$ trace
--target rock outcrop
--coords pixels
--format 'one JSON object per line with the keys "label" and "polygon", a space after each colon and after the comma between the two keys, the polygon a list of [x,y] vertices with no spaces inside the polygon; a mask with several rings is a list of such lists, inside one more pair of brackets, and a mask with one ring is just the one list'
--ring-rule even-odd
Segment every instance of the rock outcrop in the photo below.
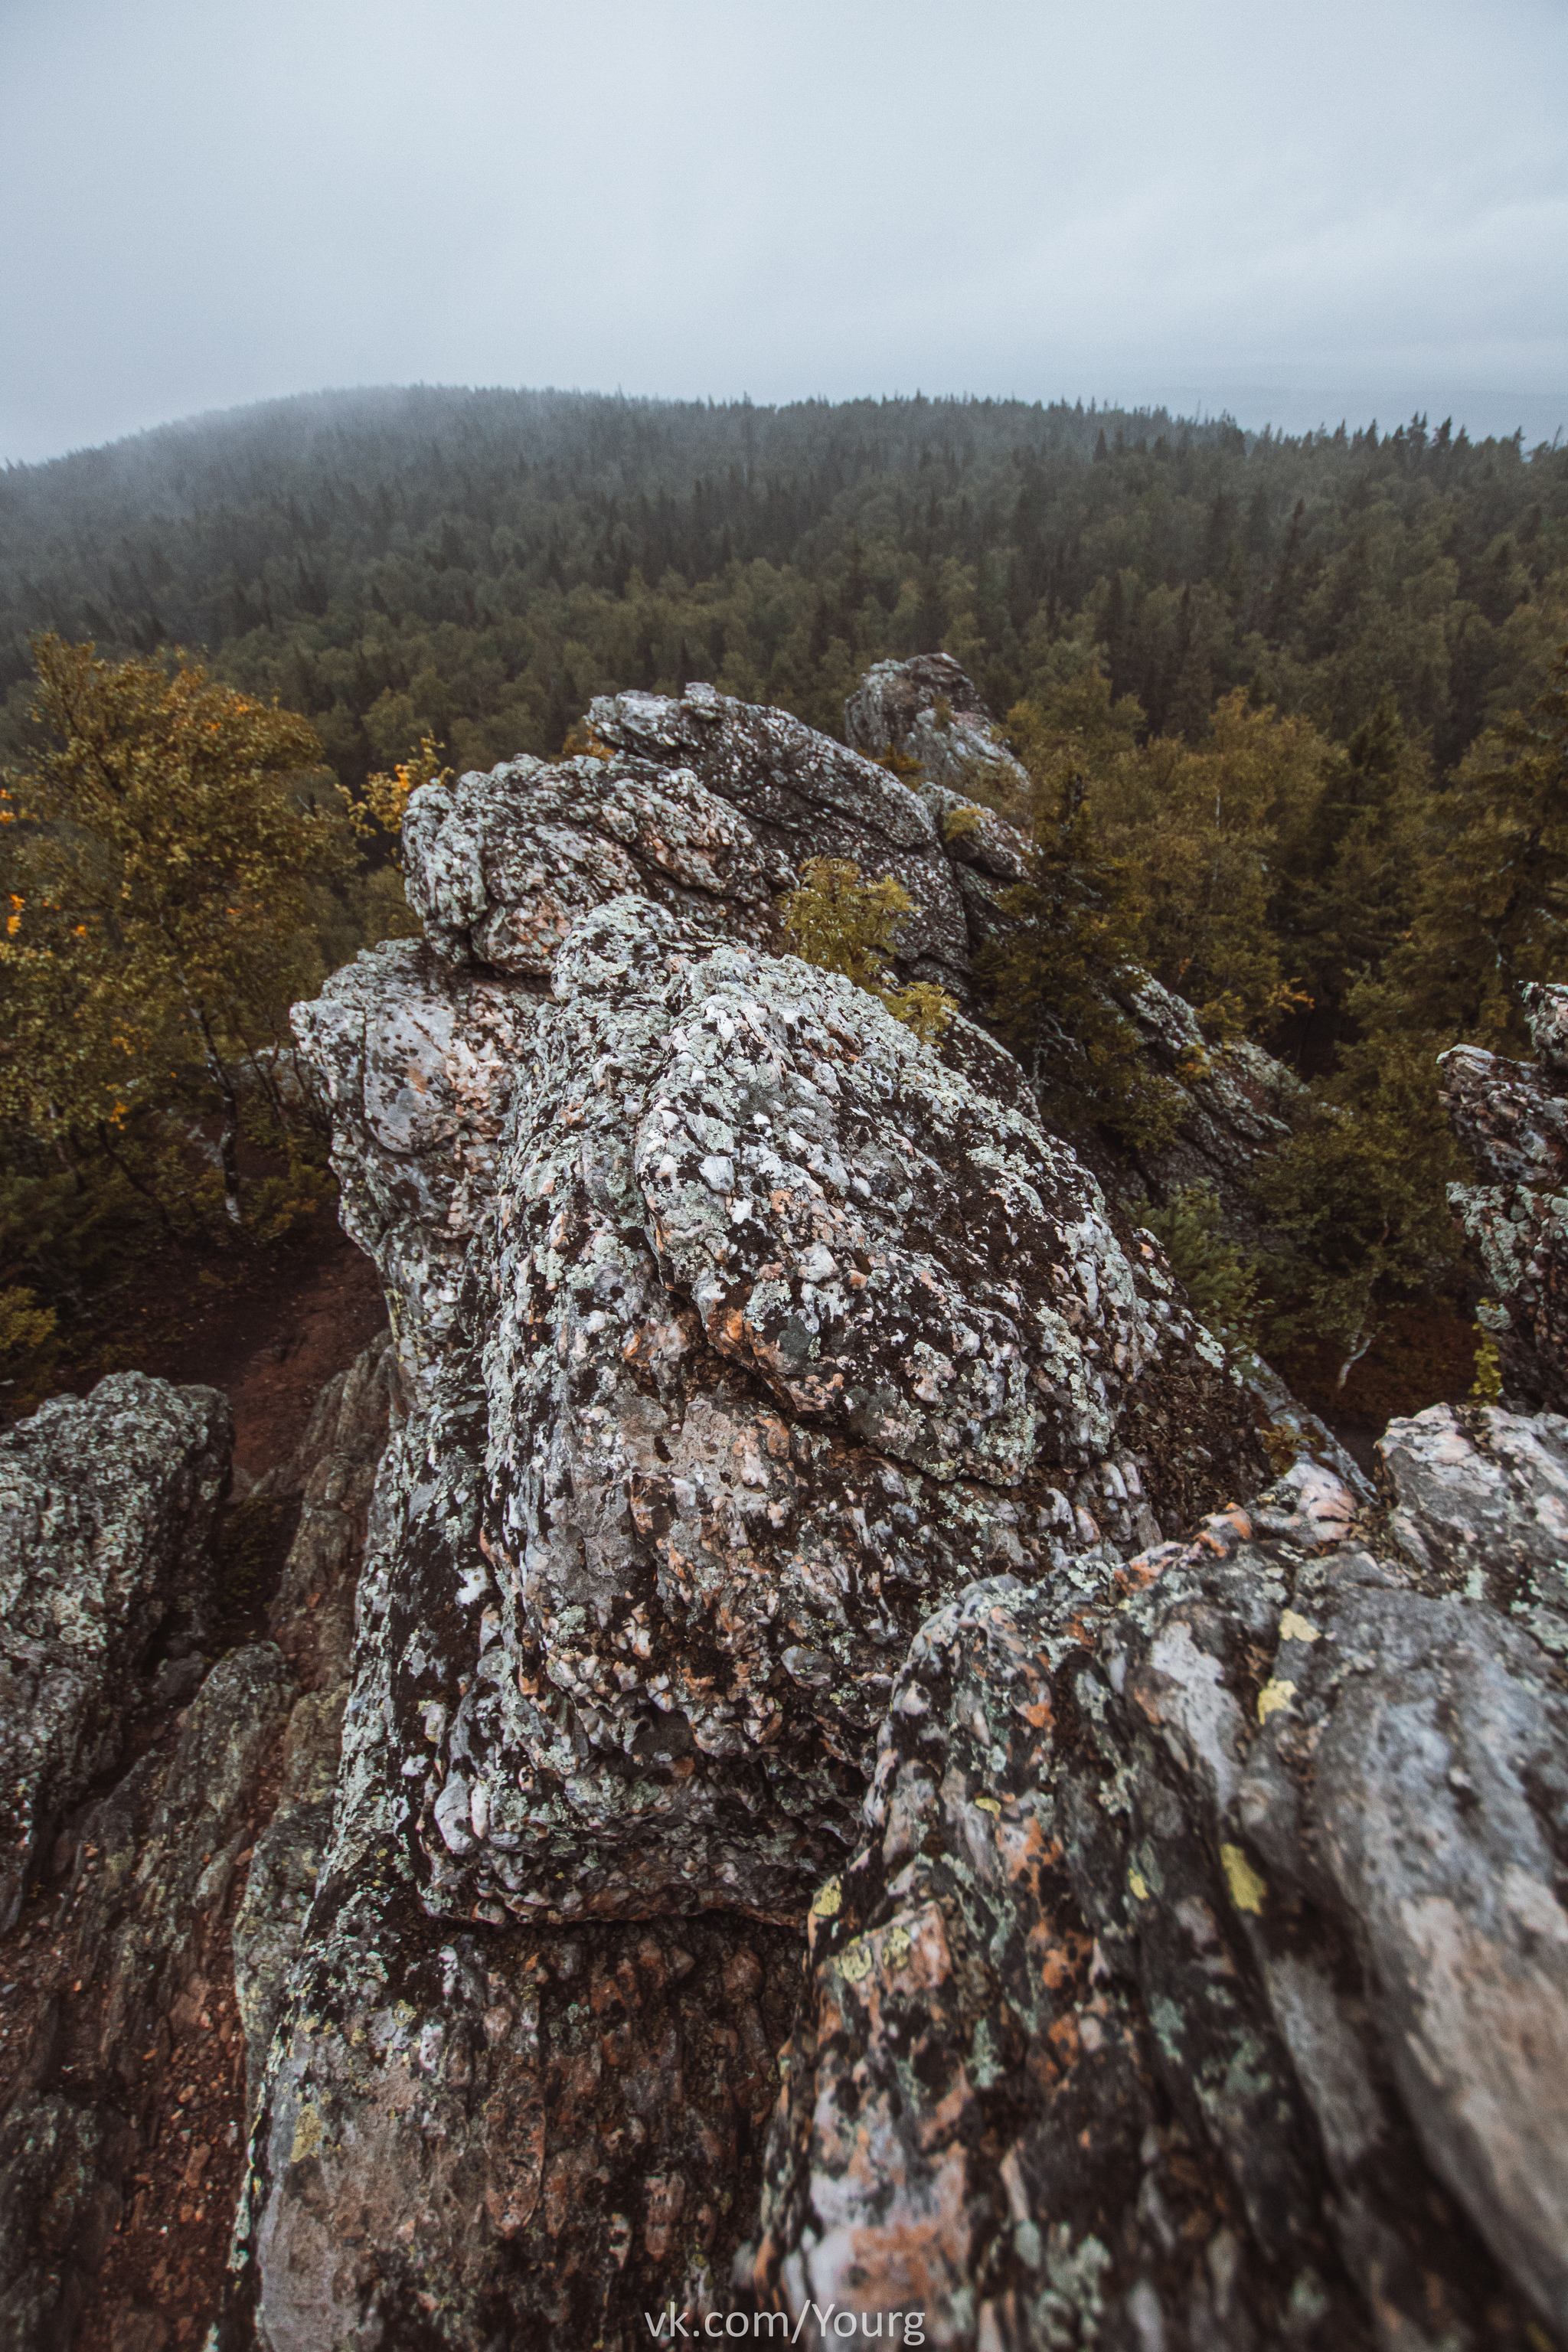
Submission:
{"label": "rock outcrop", "polygon": [[[82,1724],[129,1727],[143,1752],[107,1793],[69,1809],[69,1775],[51,1786],[51,1813],[69,1812],[52,1857],[58,1907],[38,1917],[27,1950],[41,1969],[19,2064],[8,2063],[0,2140],[0,2341],[12,2352],[55,2352],[108,2294],[115,2345],[161,2347],[175,2339],[160,2312],[113,2295],[114,2276],[189,2259],[194,2242],[226,2239],[233,2211],[247,2030],[258,2068],[311,1884],[290,1919],[288,1895],[325,1843],[364,1520],[375,1464],[385,1441],[395,1356],[386,1339],[328,1388],[297,1457],[272,1483],[303,1496],[300,1517],[271,1619],[276,1639],[242,1643],[209,1668],[189,1642],[221,1634],[211,1550],[217,1500],[228,1473],[229,1412],[221,1395],[127,1374],[103,1381],[86,1402],[59,1399],[5,1439],[14,1489],[36,1499],[24,1525],[29,1619],[47,1617],[62,1646],[86,1624],[78,1679],[101,1693]],[[286,1734],[284,1788],[275,1812],[277,1751]],[[241,1978],[240,2020],[228,1995],[231,1972]]]}
{"label": "rock outcrop", "polygon": [[15,1921],[34,1856],[93,1781],[118,1761],[130,1712],[143,1695],[139,1677],[155,1641],[168,1662],[186,1660],[205,1636],[212,1599],[212,1540],[231,1440],[228,1403],[216,1390],[176,1389],[132,1371],[105,1378],[86,1400],[61,1396],[0,1439],[0,1931]]}
{"label": "rock outcrop", "polygon": [[[1026,839],[998,807],[1024,824],[1033,789],[973,683],[950,656],[937,655],[875,665],[845,704],[846,740],[871,759],[892,754],[935,821],[963,908],[970,955],[1007,927],[997,902],[1028,873]],[[1117,1009],[1131,1022],[1151,1069],[1186,1099],[1180,1129],[1162,1151],[1144,1154],[1133,1178],[1088,1139],[1096,1171],[1112,1191],[1136,1197],[1152,1186],[1159,1197],[1197,1183],[1216,1192],[1231,1232],[1255,1242],[1262,1227],[1248,1188],[1260,1154],[1278,1149],[1307,1099],[1306,1089],[1285,1066],[1250,1040],[1205,1041],[1192,1008],[1151,976],[1133,977],[1117,992]]]}
{"label": "rock outcrop", "polygon": [[[812,2312],[924,2309],[929,2341],[952,2346],[1521,2345],[1568,2324],[1568,1931],[1559,1861],[1568,1786],[1568,1696],[1549,1655],[1488,1603],[1462,1599],[1466,1570],[1439,1552],[1431,1482],[1423,1487],[1426,1559],[1368,1551],[1350,1498],[1319,1474],[1300,1475],[1110,1576],[1093,1596],[997,1579],[935,1615],[915,1643],[889,1708],[862,1853],[813,1903],[811,1969],[769,2154],[754,2282],[813,2330]],[[1401,1505],[1411,1425],[1394,1424],[1384,1454]],[[1470,1541],[1463,1482],[1453,1482],[1453,1544]]]}
{"label": "rock outcrop", "polygon": [[[270,1631],[208,1675],[169,1763],[136,1767],[83,1830],[81,1951],[124,2006],[119,2040],[174,2054],[217,1934],[231,1933],[253,2116],[221,2352],[583,2342],[607,2352],[765,2321],[803,2347],[873,2335],[975,2352],[1100,2346],[1107,2352],[1466,2352],[1568,2343],[1568,1588],[1563,1571],[1568,1419],[1445,1406],[1388,1429],[1375,1500],[1253,1394],[1185,1310],[1152,1243],[1116,1225],[1082,1161],[1040,1126],[1016,1066],[962,1014],[937,1053],[847,982],[777,954],[771,897],[820,847],[903,875],[921,910],[923,970],[962,992],[992,876],[953,855],[933,793],[784,719],[698,690],[595,705],[599,758],[509,764],[415,799],[407,861],[426,937],[362,955],[299,1020],[331,1100],[346,1221],[384,1272],[395,1331],[324,1398],[300,1474],[303,1513]],[[0,2199],[57,2216],[58,2268],[0,2224],[0,2276],[40,2344],[114,2223],[130,2140],[46,2058],[2,2126]],[[1549,1230],[1523,1300],[1539,1360],[1555,1362]],[[1216,1160],[1245,1142],[1216,1109]]]}
{"label": "rock outcrop", "polygon": [[1534,1066],[1514,1063],[1474,1047],[1455,1047],[1442,1060],[1444,1100],[1455,1136],[1476,1165],[1481,1181],[1451,1186],[1450,1202],[1479,1252],[1493,1297],[1480,1311],[1499,1335],[1504,1395],[1536,1410],[1568,1412],[1568,986],[1531,986],[1524,991],[1537,1058]]}
{"label": "rock outcrop", "polygon": [[[897,852],[931,913],[928,954],[964,952],[963,906],[924,804],[895,778],[783,719],[694,692],[677,704],[626,695],[592,713],[609,760],[519,764],[416,797],[405,838],[427,940],[361,957],[298,1022],[331,1098],[347,1220],[384,1270],[411,1405],[385,1455],[371,1521],[332,1835],[259,2104],[237,2301],[274,2349],[396,2328],[419,2286],[390,2248],[426,2245],[453,2343],[479,2324],[591,2328],[607,2343],[659,2297],[718,2294],[755,2189],[761,2111],[795,1966],[795,1933],[817,1885],[852,1853],[889,1695],[921,1622],[990,1572],[1090,1588],[1152,1539],[1265,1473],[1245,1391],[1180,1306],[1152,1244],[1125,1250],[1085,1169],[1038,1125],[1015,1066],[972,1026],[955,1068],[846,981],[768,952],[765,893],[810,846]],[[628,2069],[603,2110],[591,2085],[611,2008]],[[652,2097],[655,2048],[710,2085],[702,2102]],[[533,2116],[542,2148],[574,2148],[570,2197],[513,2137]],[[457,2179],[484,2231],[437,2223]],[[625,2154],[582,2170],[590,2135]]]}
{"label": "rock outcrop", "polygon": [[1030,789],[1027,775],[1010,751],[976,687],[952,656],[938,654],[874,665],[844,704],[845,738],[853,748],[876,760],[889,753],[921,769],[923,784],[961,803],[973,801],[975,790],[1005,804],[1026,807]]}

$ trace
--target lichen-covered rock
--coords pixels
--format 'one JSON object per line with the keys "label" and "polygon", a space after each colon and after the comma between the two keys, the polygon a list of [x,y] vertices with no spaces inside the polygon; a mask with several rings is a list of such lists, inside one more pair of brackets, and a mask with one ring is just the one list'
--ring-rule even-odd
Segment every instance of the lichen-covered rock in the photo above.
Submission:
{"label": "lichen-covered rock", "polygon": [[900,938],[899,961],[916,977],[936,979],[966,1001],[970,943],[963,898],[933,814],[921,795],[889,771],[814,730],[785,711],[750,706],[694,685],[679,699],[633,692],[598,698],[590,705],[590,722],[597,735],[620,751],[665,767],[670,784],[687,777],[738,812],[784,885],[806,859],[819,856],[849,858],[869,877],[893,876],[914,902]]}
{"label": "lichen-covered rock", "polygon": [[232,1930],[235,1990],[246,2040],[248,2107],[253,2114],[268,2049],[331,1834],[342,1716],[351,1675],[353,1615],[376,1472],[394,1421],[404,1409],[396,1355],[388,1331],[323,1388],[288,1474],[301,1491],[301,1512],[268,1618],[274,1637],[304,1688],[290,1708],[283,1741],[281,1784],[273,1813],[256,1840],[244,1894]]}
{"label": "lichen-covered rock", "polygon": [[8,2352],[65,2352],[122,2211],[121,2175],[134,2142],[131,2127],[121,2116],[53,2095],[16,2103],[0,2126],[0,2344]]}
{"label": "lichen-covered rock", "polygon": [[1449,1201],[1480,1253],[1492,1300],[1480,1312],[1499,1335],[1505,1397],[1510,1402],[1561,1413],[1568,1410],[1568,1079],[1562,1040],[1568,1028],[1568,987],[1531,985],[1525,992],[1538,1064],[1516,1064],[1474,1047],[1458,1046],[1441,1058],[1442,1093],[1450,1126],[1484,1181],[1450,1185]]}
{"label": "lichen-covered rock", "polygon": [[927,784],[963,801],[978,783],[1002,799],[1027,802],[1029,779],[1004,742],[977,688],[951,656],[937,654],[875,664],[844,704],[846,740],[872,758],[891,751],[919,763]]}
{"label": "lichen-covered rock", "polygon": [[950,2347],[1360,2345],[1522,2346],[1568,2326],[1568,1929],[1558,1863],[1568,1785],[1568,1704],[1546,1654],[1489,1604],[1415,1590],[1409,1572],[1359,1548],[1352,1498],[1305,1469],[1248,1509],[1212,1518],[1194,1544],[1165,1546],[1086,1591],[998,1580],[946,1608],[923,1630],[895,1690],[868,1813],[871,1843],[814,1901],[811,1972],[770,2148],[754,2284],[822,2345],[821,2312],[922,2307],[928,2342]]}
{"label": "lichen-covered rock", "polygon": [[325,1889],[289,2021],[274,2045],[263,2113],[237,2232],[235,2280],[220,2335],[225,2347],[260,2342],[271,2352],[326,2352],[331,2347],[572,2344],[625,2352],[648,2340],[645,2311],[723,2309],[733,2251],[754,2212],[760,2152],[798,1975],[797,1938],[780,1930],[711,1916],[526,1937],[440,1927],[384,1884],[343,1901],[341,1887]]}
{"label": "lichen-covered rock", "polygon": [[688,766],[668,770],[635,754],[635,735],[628,755],[605,760],[586,756],[552,763],[527,757],[420,791],[411,803],[404,831],[408,898],[436,953],[455,965],[473,961],[509,973],[549,974],[557,949],[580,914],[608,898],[630,893],[700,919],[725,921],[741,936],[763,938],[770,931],[773,896],[795,879],[788,860],[766,847],[741,813]]}
{"label": "lichen-covered rock", "polygon": [[1519,1416],[1499,1409],[1437,1406],[1389,1424],[1377,1448],[1384,1482],[1393,1498],[1389,1529],[1404,1554],[1417,1567],[1426,1588],[1485,1600],[1521,1620],[1542,1648],[1568,1661],[1568,1422],[1557,1415]]}
{"label": "lichen-covered rock", "polygon": [[398,940],[364,951],[331,979],[319,1000],[294,1009],[295,1029],[328,1094],[334,1122],[333,1163],[341,1179],[343,1227],[380,1270],[405,1375],[414,1381],[438,1360],[454,1328],[462,1263],[469,1242],[492,1203],[497,1149],[515,1079],[525,1065],[538,1003],[524,982],[498,972],[450,970],[423,944]]}
{"label": "lichen-covered rock", "polygon": [[142,1695],[138,1675],[160,1633],[184,1651],[202,1636],[211,1601],[213,1532],[233,1437],[226,1399],[209,1388],[178,1388],[132,1371],[109,1376],[86,1399],[58,1397],[0,1438],[0,1929],[15,1920],[38,1843],[118,1758],[129,1715]]}
{"label": "lichen-covered rock", "polygon": [[[212,1669],[191,1707],[135,1860],[106,1950],[107,1993],[100,2034],[101,2063],[128,2084],[136,2083],[148,2035],[168,2050],[168,2013],[195,1969],[204,1923],[220,1914],[241,1852],[251,1841],[255,1783],[286,1716],[293,1683],[277,1645],[262,1642],[232,1652]],[[96,1846],[98,1823],[89,1817],[83,1843]]]}
{"label": "lichen-covered rock", "polygon": [[[1123,1433],[1163,1410],[1215,1439],[1205,1475],[1236,1486],[1257,1458],[1239,1388],[1176,1307],[1152,1258],[1125,1256],[1080,1166],[1023,1110],[988,1099],[845,980],[706,939],[629,898],[578,919],[557,955],[551,1000],[536,1002],[460,1278],[454,1268],[435,1309],[442,1354],[412,1326],[427,1291],[402,1293],[403,1337],[426,1366],[425,1404],[388,1454],[385,1523],[362,1585],[362,1654],[345,1729],[361,1838],[408,1841],[427,1904],[462,1918],[611,1916],[717,1901],[789,1918],[850,1828],[892,1673],[921,1619],[987,1564],[1038,1570],[1103,1545],[1120,1556],[1147,1540],[1163,1503]],[[300,1026],[326,1060],[350,1194],[389,1192],[396,1166],[358,1109],[367,1089],[360,1033],[313,1010]],[[407,1252],[389,1227],[393,1279]]]}

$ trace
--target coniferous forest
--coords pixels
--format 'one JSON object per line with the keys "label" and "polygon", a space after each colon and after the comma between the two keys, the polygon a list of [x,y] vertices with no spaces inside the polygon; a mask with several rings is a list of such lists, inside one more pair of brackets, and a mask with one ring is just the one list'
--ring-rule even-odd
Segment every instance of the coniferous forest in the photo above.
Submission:
{"label": "coniferous forest", "polygon": [[[1153,413],[928,399],[760,407],[420,389],[310,397],[203,419],[0,477],[1,890],[8,895],[0,1036],[0,1349],[14,1408],[108,1328],[130,1265],[163,1249],[277,1247],[326,1194],[321,1138],[282,1066],[287,1005],[363,940],[407,928],[387,818],[411,777],[560,750],[595,693],[702,679],[839,734],[844,698],[872,661],[943,649],[974,678],[1034,779],[1031,804],[1008,810],[1081,887],[1037,893],[1038,925],[1078,922],[1089,959],[1136,959],[1194,1003],[1210,1037],[1254,1036],[1310,1082],[1310,1107],[1258,1186],[1259,1247],[1217,1232],[1202,1202],[1160,1203],[1165,1237],[1198,1294],[1250,1344],[1351,1357],[1403,1306],[1468,1320],[1476,1286],[1443,1201],[1457,1162],[1436,1099],[1435,1056],[1459,1039],[1521,1051],[1522,986],[1563,973],[1568,865],[1568,449],[1483,440],[1426,417],[1287,437]],[[1085,1100],[1078,1115],[1117,1134],[1116,1104]]]}

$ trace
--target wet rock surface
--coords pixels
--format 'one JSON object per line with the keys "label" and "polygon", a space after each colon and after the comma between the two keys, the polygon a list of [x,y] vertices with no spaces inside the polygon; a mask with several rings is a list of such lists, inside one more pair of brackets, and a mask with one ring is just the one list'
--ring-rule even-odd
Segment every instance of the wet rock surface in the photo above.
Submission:
{"label": "wet rock surface", "polygon": [[95,1780],[118,1761],[130,1716],[142,1696],[139,1675],[157,1642],[165,1664],[177,1667],[197,1652],[212,1616],[212,1543],[230,1444],[229,1408],[220,1393],[121,1373],[101,1381],[88,1399],[57,1398],[0,1438],[0,1930],[13,1924],[37,1850]]}

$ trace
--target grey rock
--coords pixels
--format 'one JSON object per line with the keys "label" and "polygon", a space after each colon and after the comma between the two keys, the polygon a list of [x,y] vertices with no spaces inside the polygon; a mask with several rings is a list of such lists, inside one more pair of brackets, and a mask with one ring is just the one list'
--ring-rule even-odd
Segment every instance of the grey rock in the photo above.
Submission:
{"label": "grey rock", "polygon": [[133,2139],[128,2123],[111,2109],[100,2110],[53,2095],[16,2101],[0,2126],[0,2345],[5,2352],[68,2352],[81,2311],[121,2214],[120,2179]]}
{"label": "grey rock", "polygon": [[136,1853],[117,1919],[105,1938],[106,1994],[99,2049],[101,2065],[130,2086],[137,2082],[141,2051],[149,2035],[166,2038],[168,2012],[197,1970],[205,1934],[221,1913],[239,1853],[249,1841],[256,1780],[284,1721],[293,1681],[276,1644],[262,1642],[232,1653],[214,1666],[193,1704]]}
{"label": "grey rock", "polygon": [[227,1402],[217,1392],[121,1372],[101,1381],[89,1398],[58,1397],[0,1438],[0,1926],[16,1919],[34,1853],[93,1780],[115,1765],[130,1715],[143,1696],[139,1674],[159,1630],[184,1631],[186,1649],[205,1624],[211,1601],[213,1533],[232,1439]]}
{"label": "grey rock", "polygon": [[1414,1590],[1405,1569],[1362,1549],[1355,1500],[1310,1470],[1108,1578],[1095,1595],[998,1580],[948,1606],[921,1631],[894,1692],[867,1814],[869,1842],[813,1903],[811,1969],[770,2146],[752,2281],[813,2336],[812,2309],[925,2308],[928,2341],[955,2347],[1110,2343],[1521,2346],[1563,2326],[1568,1920],[1560,1888],[1568,1714],[1545,1655],[1491,1605]]}
{"label": "grey rock", "polygon": [[325,1888],[289,2016],[277,2040],[237,2227],[235,2273],[219,2340],[294,2352],[366,2345],[598,2344],[625,2352],[647,2338],[647,2309],[724,2309],[732,2252],[754,2207],[759,2153],[798,1969],[796,1938],[777,1929],[710,1916],[523,1937],[444,1927],[423,1917],[388,1885]]}
{"label": "grey rock", "polygon": [[269,2045],[284,2003],[289,1972],[299,1954],[305,1923],[331,1834],[333,1795],[341,1750],[341,1724],[346,1692],[340,1690],[305,1693],[290,1710],[285,1736],[283,1779],[276,1809],[256,1842],[243,1897],[233,1926],[232,1941],[237,2004],[246,2041],[248,2114],[254,2116]]}
{"label": "grey rock", "polygon": [[350,1368],[325,1384],[289,1471],[302,1496],[300,1519],[269,1615],[272,1632],[304,1690],[291,1706],[284,1737],[282,1782],[272,1816],[258,1837],[232,1934],[236,1996],[246,2039],[248,2111],[254,2114],[266,2060],[331,1834],[342,1720],[351,1675],[353,1614],[375,1477],[392,1424],[405,1406],[390,1331],[371,1343]]}
{"label": "grey rock", "polygon": [[586,756],[551,764],[529,758],[503,763],[486,775],[469,772],[455,786],[427,785],[412,801],[404,830],[407,894],[431,946],[447,961],[525,974],[549,974],[557,949],[579,915],[605,900],[630,892],[677,911],[729,919],[739,935],[764,936],[770,925],[773,895],[794,879],[787,864],[770,856],[743,816],[689,767],[668,769],[634,754],[606,761]]}
{"label": "grey rock", "polygon": [[1568,1025],[1568,987],[1532,987],[1526,991],[1538,1065],[1516,1064],[1473,1047],[1458,1046],[1441,1058],[1442,1092],[1450,1124],[1482,1181],[1449,1186],[1449,1201],[1480,1253],[1493,1300],[1481,1313],[1499,1336],[1506,1402],[1557,1412],[1568,1410],[1568,1107],[1562,1041]]}
{"label": "grey rock", "polygon": [[938,654],[874,665],[845,703],[845,739],[871,758],[890,751],[920,762],[925,783],[963,804],[976,784],[1008,802],[1027,803],[1028,777],[1005,746],[979,690],[951,656]]}
{"label": "grey rock", "polygon": [[495,972],[453,972],[423,945],[400,940],[364,952],[331,980],[320,1000],[294,1009],[295,1032],[328,1090],[334,1125],[334,1166],[342,1183],[341,1214],[345,1230],[379,1266],[405,1377],[416,1382],[438,1360],[453,1330],[463,1260],[469,1241],[492,1202],[497,1148],[514,1085],[528,1067],[538,1003],[524,983]]}
{"label": "grey rock", "polygon": [[[557,955],[551,1000],[538,1002],[494,1156],[491,1196],[442,1293],[403,1290],[400,1339],[422,1370],[425,1398],[386,1456],[384,1523],[361,1584],[361,1653],[344,1731],[357,1837],[413,1836],[426,1902],[455,1916],[574,1919],[718,1901],[789,1917],[847,1828],[894,1666],[921,1617],[989,1559],[1026,1567],[1148,1540],[1161,1504],[1120,1430],[1130,1405],[1205,1397],[1225,1460],[1253,1461],[1237,1387],[1152,1260],[1123,1255],[1084,1171],[1026,1112],[987,1099],[846,980],[681,932],[646,901],[620,898],[579,919]],[[364,1118],[360,1036],[312,1012],[300,1022],[347,1116],[335,1145],[351,1198],[386,1193],[399,1164]],[[394,1283],[410,1255],[401,1227],[381,1238]]]}
{"label": "grey rock", "polygon": [[1568,1659],[1568,1422],[1556,1415],[1519,1416],[1499,1409],[1438,1405],[1410,1419],[1391,1421],[1377,1448],[1383,1480],[1393,1498],[1389,1531],[1428,1590],[1483,1598],[1522,1622],[1539,1643],[1560,1659]]}

